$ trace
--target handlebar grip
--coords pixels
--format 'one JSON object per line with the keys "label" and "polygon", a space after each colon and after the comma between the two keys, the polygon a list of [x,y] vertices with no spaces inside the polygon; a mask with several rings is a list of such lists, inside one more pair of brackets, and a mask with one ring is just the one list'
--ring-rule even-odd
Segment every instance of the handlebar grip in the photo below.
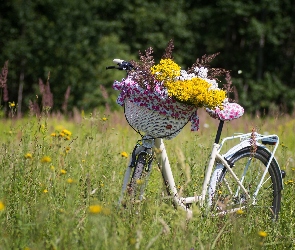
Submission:
{"label": "handlebar grip", "polygon": [[121,59],[113,59],[113,62],[117,64],[123,64],[121,63],[125,61]]}
{"label": "handlebar grip", "polygon": [[116,69],[116,66],[107,66],[106,69]]}

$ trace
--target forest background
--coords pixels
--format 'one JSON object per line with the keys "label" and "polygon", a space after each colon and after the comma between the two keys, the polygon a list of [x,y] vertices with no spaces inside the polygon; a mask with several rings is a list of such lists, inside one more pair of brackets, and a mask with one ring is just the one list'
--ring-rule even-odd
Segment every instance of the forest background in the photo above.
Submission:
{"label": "forest background", "polygon": [[70,115],[73,109],[89,111],[101,107],[113,110],[119,107],[116,103],[117,93],[112,88],[112,82],[125,76],[121,71],[106,71],[104,67],[112,65],[112,58],[121,58],[127,60],[138,59],[138,50],[143,51],[152,45],[156,62],[160,59],[169,40],[173,39],[175,44],[174,55],[176,62],[184,68],[190,67],[201,55],[221,52],[214,60],[212,66],[230,69],[235,90],[233,98],[244,107],[247,113],[263,112],[267,114],[282,113],[290,113],[294,112],[295,87],[295,0],[251,0],[247,1],[237,0],[147,0],[120,1],[114,0],[93,1],[65,0],[0,0],[0,65],[6,62],[9,70],[6,83],[0,86],[1,93],[2,117],[8,109],[9,103],[13,102],[17,103],[17,112],[19,117],[29,111],[29,107],[37,106],[42,100],[42,93],[49,77],[50,87],[49,103],[53,111],[60,111]]}

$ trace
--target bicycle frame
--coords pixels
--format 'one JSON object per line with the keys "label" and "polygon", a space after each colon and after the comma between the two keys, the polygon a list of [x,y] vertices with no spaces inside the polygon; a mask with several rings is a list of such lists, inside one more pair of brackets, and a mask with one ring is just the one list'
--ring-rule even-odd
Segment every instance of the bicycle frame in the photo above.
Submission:
{"label": "bicycle frame", "polygon": [[[220,144],[214,142],[202,187],[202,191],[201,195],[192,197],[179,197],[168,158],[163,140],[161,139],[155,139],[155,147],[161,151],[158,161],[164,179],[168,184],[175,203],[176,204],[186,209],[186,205],[198,202],[204,207],[208,193],[209,184],[212,177],[213,170],[215,161],[216,162],[222,163],[222,167],[226,167],[227,171],[231,174],[239,186],[239,187],[247,197],[248,199],[252,199],[250,195],[246,189],[243,184],[243,180],[247,170],[247,165],[245,168],[244,174],[240,178],[236,175],[226,159],[228,157],[232,155],[241,149],[250,146],[249,138],[251,137],[252,133],[248,133],[224,138]],[[263,184],[266,175],[271,162],[276,160],[274,156],[279,143],[279,137],[276,135],[262,135],[255,133],[255,137],[257,141],[267,138],[275,138],[277,142],[272,152],[270,150],[270,157],[267,166],[261,179],[253,195],[252,200],[252,204],[255,204],[255,198]],[[222,155],[220,153],[221,149],[227,140],[240,139],[241,142],[228,151],[226,154]],[[259,142],[258,145],[263,146]],[[210,207],[210,200],[208,204]]]}
{"label": "bicycle frame", "polygon": [[[173,175],[169,160],[164,143],[163,139],[160,138],[152,139],[148,136],[143,136],[142,145],[135,149],[135,154],[137,155],[141,152],[147,149],[150,153],[152,147],[156,148],[158,153],[157,158],[158,164],[163,177],[164,182],[168,184],[169,190],[175,205],[180,206],[188,212],[187,205],[199,202],[201,206],[211,207],[212,203],[210,195],[213,195],[215,191],[211,186],[213,179],[213,171],[217,171],[217,168],[214,169],[216,162],[220,163],[222,168],[226,167],[227,170],[232,176],[238,185],[238,189],[236,192],[236,196],[240,191],[245,194],[248,200],[255,206],[255,201],[260,189],[262,186],[269,167],[273,160],[279,166],[274,156],[279,144],[279,137],[276,135],[261,135],[257,133],[238,134],[236,135],[224,138],[220,144],[219,141],[223,123],[221,120],[217,133],[215,141],[213,145],[206,171],[201,194],[191,197],[181,197],[178,192]],[[266,168],[256,189],[252,197],[244,186],[243,181],[247,171],[247,167],[246,165],[242,176],[238,177],[233,170],[228,159],[241,149],[251,146],[250,139],[255,135],[255,142],[257,146],[262,146],[269,152],[270,156]],[[238,139],[241,141],[223,155],[220,153],[222,148],[228,140]],[[128,183],[131,171],[130,164],[125,175],[122,191],[122,197],[124,191],[125,191]],[[265,146],[257,141],[265,140],[266,138],[268,142],[275,142],[273,150],[271,151]],[[236,211],[235,208],[232,212]]]}
{"label": "bicycle frame", "polygon": [[212,175],[214,164],[216,159],[220,161],[227,169],[230,172],[246,195],[250,198],[250,196],[245,188],[226,161],[225,158],[218,153],[220,145],[215,143],[214,142],[210,158],[202,188],[202,193],[200,196],[188,197],[179,197],[175,183],[171,168],[163,140],[161,139],[155,139],[155,146],[161,151],[160,158],[158,161],[160,164],[160,168],[163,175],[164,180],[168,182],[169,187],[175,203],[183,207],[186,207],[186,205],[191,203],[200,202],[201,206],[203,206],[205,201],[209,183]]}

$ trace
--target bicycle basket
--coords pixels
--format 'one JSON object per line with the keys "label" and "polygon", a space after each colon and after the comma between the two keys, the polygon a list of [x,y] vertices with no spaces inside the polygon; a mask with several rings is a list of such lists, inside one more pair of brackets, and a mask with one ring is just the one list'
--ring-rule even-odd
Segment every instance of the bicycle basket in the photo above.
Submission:
{"label": "bicycle basket", "polygon": [[142,132],[155,138],[159,138],[170,139],[174,138],[182,129],[188,122],[190,118],[190,116],[187,117],[187,119],[177,119],[170,116],[163,115],[156,111],[151,110],[143,106],[140,106],[126,99],[125,102],[125,111],[124,109],[126,119],[130,126],[137,130],[137,131]]}

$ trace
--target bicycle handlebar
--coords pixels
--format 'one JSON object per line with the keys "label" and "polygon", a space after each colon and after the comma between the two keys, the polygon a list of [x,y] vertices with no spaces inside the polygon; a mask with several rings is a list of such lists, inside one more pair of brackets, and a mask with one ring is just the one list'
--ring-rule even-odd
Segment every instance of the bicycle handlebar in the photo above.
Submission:
{"label": "bicycle handlebar", "polygon": [[108,66],[107,65],[106,70],[110,69],[125,70],[127,71],[130,70],[134,69],[134,66],[129,62],[119,59],[115,59],[112,61],[118,65],[119,66]]}

